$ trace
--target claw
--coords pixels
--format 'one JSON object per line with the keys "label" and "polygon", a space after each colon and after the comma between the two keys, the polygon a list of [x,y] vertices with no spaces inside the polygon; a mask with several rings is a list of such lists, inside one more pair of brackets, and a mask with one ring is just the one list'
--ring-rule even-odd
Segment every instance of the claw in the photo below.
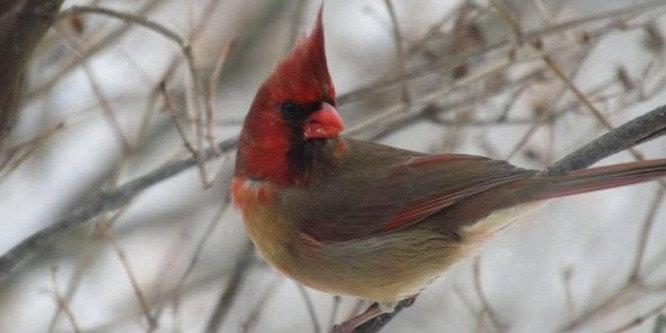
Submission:
{"label": "claw", "polygon": [[331,333],[353,333],[358,327],[376,317],[385,313],[393,312],[396,306],[399,305],[404,308],[409,307],[413,305],[418,294],[400,302],[392,303],[375,303],[364,312],[340,324],[333,326]]}

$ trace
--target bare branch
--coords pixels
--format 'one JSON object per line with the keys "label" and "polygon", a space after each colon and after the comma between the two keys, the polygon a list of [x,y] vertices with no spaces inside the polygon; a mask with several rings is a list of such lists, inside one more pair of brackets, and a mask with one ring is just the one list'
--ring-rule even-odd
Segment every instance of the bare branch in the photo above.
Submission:
{"label": "bare branch", "polygon": [[313,331],[316,333],[321,333],[321,328],[318,321],[312,300],[304,286],[296,282],[297,286],[302,297],[304,301],[310,318],[313,325]]}
{"label": "bare branch", "polygon": [[118,257],[125,271],[143,313],[147,320],[148,326],[148,331],[153,331],[158,325],[157,321],[150,313],[150,309],[141,289],[137,281],[136,277],[124,251],[117,242],[115,238],[106,227],[102,226],[100,230],[104,237],[109,243]]}
{"label": "bare branch", "polygon": [[655,109],[618,127],[571,153],[548,168],[544,173],[551,174],[563,174],[572,171],[586,168],[603,159],[634,146],[657,138],[666,134],[664,131],[666,128],[666,104]]}
{"label": "bare branch", "polygon": [[58,16],[59,20],[72,15],[86,13],[90,13],[103,15],[116,18],[125,22],[139,25],[154,31],[160,34],[178,44],[184,46],[186,41],[178,34],[162,25],[146,19],[145,17],[129,13],[116,11],[115,10],[99,7],[74,6],[62,12]]}
{"label": "bare branch", "polygon": [[[90,59],[123,36],[125,33],[129,31],[132,25],[125,25],[109,33],[81,54],[66,59],[63,65],[58,67],[57,71],[31,88],[26,95],[26,99],[34,98],[49,90],[63,77],[70,73],[81,65],[81,60],[85,60]],[[136,10],[135,15],[140,16],[146,15],[165,2],[158,0],[151,0],[142,4],[140,8]],[[63,19],[63,16],[58,16],[57,18]]]}
{"label": "bare branch", "polygon": [[335,324],[337,317],[337,316],[341,301],[341,297],[337,295],[336,295],[334,296],[333,297],[333,303],[331,313],[327,327],[327,332],[332,330]]}
{"label": "bare branch", "polygon": [[[0,279],[12,271],[16,265],[48,244],[57,237],[77,226],[102,213],[120,208],[146,189],[197,165],[196,158],[192,157],[162,166],[145,175],[116,188],[110,191],[101,191],[91,197],[92,198],[73,213],[46,227],[29,237],[0,257]],[[218,143],[217,148],[223,152],[228,152],[235,148],[237,141],[236,137]],[[217,156],[211,147],[203,153],[204,160],[209,160]]]}
{"label": "bare branch", "polygon": [[664,198],[666,194],[662,186],[654,196],[649,209],[647,216],[645,217],[643,225],[641,229],[636,256],[632,270],[629,277],[630,281],[628,282],[637,282],[641,272],[643,264],[645,252],[647,245],[649,236],[655,221],[656,216],[660,208],[664,202]]}
{"label": "bare branch", "polygon": [[[577,19],[567,21],[550,27],[523,32],[521,42],[529,42],[588,24],[600,21],[611,21],[629,15],[636,15],[654,10],[661,7],[665,7],[666,3],[660,0],[655,0],[633,5],[622,8],[607,11]],[[425,63],[425,64],[411,68],[406,75],[406,79],[414,79],[429,75],[447,67],[452,68],[462,63],[470,61],[478,60],[480,56],[486,54],[491,51],[501,49],[512,45],[514,38],[507,37],[480,48],[438,61]],[[404,78],[400,75],[382,80],[347,93],[338,97],[338,103],[343,104],[356,101],[366,96],[389,88],[401,82]],[[611,27],[607,27],[606,31]]]}
{"label": "bare branch", "polygon": [[58,286],[57,271],[57,267],[52,267],[51,272],[51,282],[54,294],[55,299],[59,309],[61,309],[66,315],[71,325],[74,332],[78,333],[82,332],[72,312],[66,299],[62,295],[60,291]]}
{"label": "bare branch", "polygon": [[224,319],[229,311],[245,279],[245,276],[254,256],[254,246],[252,242],[248,241],[239,258],[235,265],[232,277],[220,298],[206,326],[205,333],[214,333],[218,332]]}
{"label": "bare branch", "polygon": [[411,102],[411,98],[410,96],[408,82],[406,78],[407,68],[407,62],[405,50],[402,33],[392,0],[384,0],[385,4],[390,15],[393,27],[393,35],[397,53],[399,69],[400,69],[400,75],[403,79],[400,82],[402,93],[403,102],[408,106]]}
{"label": "bare branch", "polygon": [[494,329],[499,332],[505,331],[505,327],[502,323],[492,307],[491,307],[483,289],[481,278],[481,255],[475,258],[473,267],[474,285],[476,291],[480,300],[484,311],[487,315]]}
{"label": "bare branch", "polygon": [[[610,332],[615,333],[627,332],[628,330],[641,324],[646,320],[653,316],[657,315],[665,309],[666,309],[666,302],[662,302],[662,303],[656,306],[651,310],[636,318],[630,322]],[[663,324],[657,326],[661,328],[659,329],[655,328],[654,332],[657,333],[663,332],[664,325],[663,323],[663,319],[659,322]]]}

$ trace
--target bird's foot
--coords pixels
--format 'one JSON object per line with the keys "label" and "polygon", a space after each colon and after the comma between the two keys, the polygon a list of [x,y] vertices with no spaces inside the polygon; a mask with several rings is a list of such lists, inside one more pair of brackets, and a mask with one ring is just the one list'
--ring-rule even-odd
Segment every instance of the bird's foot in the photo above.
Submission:
{"label": "bird's foot", "polygon": [[400,302],[392,303],[375,303],[364,312],[340,324],[333,326],[331,333],[351,333],[355,332],[356,328],[378,316],[387,313],[393,312],[398,304],[404,308],[413,305],[418,294]]}
{"label": "bird's foot", "polygon": [[333,326],[331,333],[353,333],[357,327],[369,320],[375,317],[384,313],[378,303],[374,303],[374,304],[361,314],[354,317],[340,324]]}
{"label": "bird's foot", "polygon": [[334,325],[333,326],[331,332],[332,333],[353,333],[356,327],[351,327],[353,326],[348,325],[348,322],[343,322],[345,323]]}

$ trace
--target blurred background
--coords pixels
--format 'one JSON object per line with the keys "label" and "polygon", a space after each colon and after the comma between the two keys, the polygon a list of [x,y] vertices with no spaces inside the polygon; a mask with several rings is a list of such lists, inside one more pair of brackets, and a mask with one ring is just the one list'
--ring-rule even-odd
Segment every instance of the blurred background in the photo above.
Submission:
{"label": "blurred background", "polygon": [[[203,332],[217,320],[220,332],[322,332],[369,305],[352,298],[338,298],[299,286],[270,268],[250,247],[239,214],[227,204],[234,149],[219,151],[206,163],[204,151],[216,143],[236,136],[257,88],[297,40],[311,29],[320,1],[304,0],[67,0],[25,71],[14,127],[0,145],[0,253],[4,253],[34,233],[89,205],[99,190],[112,191],[171,162],[194,157],[198,164],[174,176],[160,178],[154,186],[56,237],[0,281],[0,332]],[[542,169],[614,127],[666,103],[665,39],[666,5],[663,1],[589,0],[438,1],[434,0],[326,0],[324,14],[328,61],[349,135],[408,149],[434,153],[453,152],[478,154],[505,159],[521,167]],[[510,227],[490,242],[479,258],[470,258],[439,278],[383,331],[393,332],[663,332],[666,325],[666,211],[662,184],[650,183],[558,200]],[[666,158],[664,139],[641,145],[637,150],[647,158]],[[625,151],[600,164],[632,161],[634,157]]]}

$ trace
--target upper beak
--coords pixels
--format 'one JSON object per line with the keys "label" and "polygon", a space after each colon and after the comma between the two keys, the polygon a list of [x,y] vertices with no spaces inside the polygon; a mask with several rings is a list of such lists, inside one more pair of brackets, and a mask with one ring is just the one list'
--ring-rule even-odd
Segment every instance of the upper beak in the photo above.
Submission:
{"label": "upper beak", "polygon": [[344,128],[344,124],[336,109],[330,104],[325,102],[321,104],[321,108],[310,115],[306,120],[304,124],[304,139],[306,140],[316,138],[332,138],[337,136]]}

